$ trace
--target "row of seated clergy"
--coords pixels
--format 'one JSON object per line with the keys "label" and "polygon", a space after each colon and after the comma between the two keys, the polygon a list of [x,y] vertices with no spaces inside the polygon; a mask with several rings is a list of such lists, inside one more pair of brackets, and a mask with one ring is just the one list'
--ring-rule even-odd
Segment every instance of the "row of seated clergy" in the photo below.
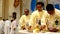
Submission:
{"label": "row of seated clergy", "polygon": [[[35,28],[37,28],[37,30],[43,30],[43,31],[48,31],[49,30],[49,31],[56,31],[59,30],[60,26],[59,24],[60,24],[60,12],[59,12],[60,10],[57,9],[54,9],[54,6],[52,4],[49,4],[46,6],[46,10],[41,9],[43,8],[44,4],[42,2],[39,2],[36,5],[37,10],[34,11],[31,15],[29,14],[29,10],[27,9],[24,10],[25,15],[22,15],[22,17],[20,18],[19,23],[20,23],[20,27],[19,28],[23,28],[23,29],[26,29],[27,28],[27,26],[30,27],[30,28],[27,29],[32,29],[32,30],[36,30]],[[57,27],[57,26],[59,26]],[[47,10],[47,11],[46,10]],[[31,27],[30,26],[31,26]]]}

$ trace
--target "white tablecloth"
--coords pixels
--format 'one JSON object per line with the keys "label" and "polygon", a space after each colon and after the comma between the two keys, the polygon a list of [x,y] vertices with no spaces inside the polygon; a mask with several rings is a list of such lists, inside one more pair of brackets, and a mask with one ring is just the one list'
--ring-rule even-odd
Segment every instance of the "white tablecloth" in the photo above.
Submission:
{"label": "white tablecloth", "polygon": [[21,34],[60,34],[60,33],[54,32],[49,32],[41,33],[43,32],[36,33],[32,33],[25,30],[19,30],[18,33]]}

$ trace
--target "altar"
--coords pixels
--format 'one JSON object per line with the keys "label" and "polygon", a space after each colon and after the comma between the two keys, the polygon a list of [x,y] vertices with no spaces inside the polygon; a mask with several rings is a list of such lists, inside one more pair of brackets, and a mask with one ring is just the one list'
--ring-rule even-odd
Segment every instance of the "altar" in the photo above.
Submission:
{"label": "altar", "polygon": [[43,32],[45,33],[41,32],[38,33],[34,32],[29,32],[26,30],[20,30],[19,29],[18,34],[60,34],[60,33],[56,32]]}

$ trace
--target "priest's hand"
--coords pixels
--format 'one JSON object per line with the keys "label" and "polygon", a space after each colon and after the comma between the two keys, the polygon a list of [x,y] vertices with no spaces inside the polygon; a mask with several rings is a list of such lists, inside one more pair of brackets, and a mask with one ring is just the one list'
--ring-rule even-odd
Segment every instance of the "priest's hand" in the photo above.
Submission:
{"label": "priest's hand", "polygon": [[48,29],[50,30],[48,31],[53,32],[57,32],[59,30],[57,29],[52,27]]}
{"label": "priest's hand", "polygon": [[43,25],[41,26],[41,30],[45,29],[46,27],[47,26]]}

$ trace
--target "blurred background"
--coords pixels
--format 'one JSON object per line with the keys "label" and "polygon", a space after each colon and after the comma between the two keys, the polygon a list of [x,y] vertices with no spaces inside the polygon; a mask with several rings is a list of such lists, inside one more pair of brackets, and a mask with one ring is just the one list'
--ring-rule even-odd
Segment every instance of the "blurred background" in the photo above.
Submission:
{"label": "blurred background", "polygon": [[43,2],[45,5],[44,6],[44,10],[47,4],[51,3],[52,4],[53,4],[55,8],[60,9],[60,0],[0,0],[0,20],[3,19],[11,19],[12,17],[13,12],[16,12],[17,14],[17,19],[21,18],[19,17],[25,12],[23,12],[25,8],[28,8],[30,11],[31,14],[36,8],[35,9],[36,3],[37,2]]}

